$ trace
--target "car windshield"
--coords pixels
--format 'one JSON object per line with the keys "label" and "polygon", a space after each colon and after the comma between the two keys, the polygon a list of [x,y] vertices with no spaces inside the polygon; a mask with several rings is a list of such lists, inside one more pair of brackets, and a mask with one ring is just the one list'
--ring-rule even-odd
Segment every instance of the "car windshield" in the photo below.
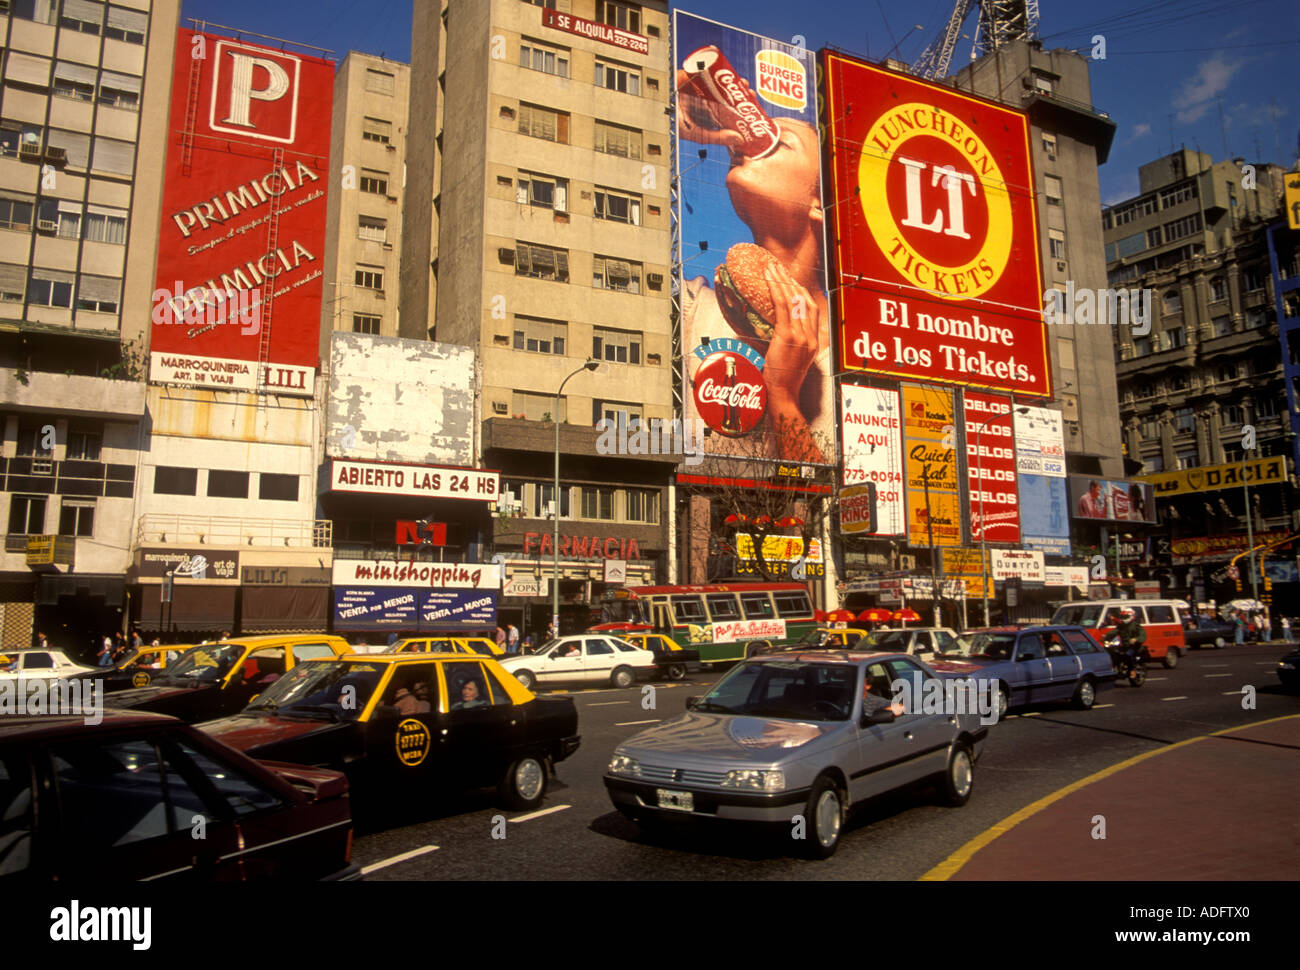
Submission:
{"label": "car windshield", "polygon": [[1075,625],[1090,628],[1096,628],[1104,607],[1097,604],[1080,604],[1059,607],[1051,621],[1053,625]]}
{"label": "car windshield", "polygon": [[991,659],[1004,660],[1010,659],[1016,640],[1015,633],[977,633],[971,638],[969,655],[984,657]]}
{"label": "car windshield", "polygon": [[369,701],[383,674],[382,664],[333,661],[306,661],[299,664],[272,684],[246,709],[286,713],[298,712],[305,713],[325,712],[345,720],[355,720]]}
{"label": "car windshield", "polygon": [[696,703],[695,711],[807,721],[830,721],[848,719],[853,705],[857,668],[851,665],[786,661],[743,664],[733,669]]}
{"label": "car windshield", "polygon": [[198,645],[188,651],[174,664],[168,667],[160,679],[170,684],[190,686],[217,682],[228,673],[243,654],[245,648],[242,643]]}
{"label": "car windshield", "polygon": [[867,637],[867,646],[874,650],[883,651],[889,651],[906,652],[911,634],[905,631],[876,631]]}
{"label": "car windshield", "polygon": [[807,632],[797,643],[803,647],[819,647],[825,644],[828,640],[830,635],[826,630],[815,629]]}
{"label": "car windshield", "polygon": [[151,667],[162,664],[165,656],[165,651],[141,650],[132,655],[129,659],[122,664],[120,669],[127,671],[143,667]]}

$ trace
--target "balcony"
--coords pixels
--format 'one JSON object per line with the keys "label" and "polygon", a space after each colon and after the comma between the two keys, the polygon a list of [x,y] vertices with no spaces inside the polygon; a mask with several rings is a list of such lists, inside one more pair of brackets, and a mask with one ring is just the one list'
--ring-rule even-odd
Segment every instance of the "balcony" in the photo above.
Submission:
{"label": "balcony", "polygon": [[143,515],[139,520],[136,545],[152,544],[292,548],[332,548],[332,520],[269,519],[161,514]]}
{"label": "balcony", "polygon": [[144,415],[146,389],[143,383],[127,380],[113,380],[105,378],[34,371],[25,372],[24,381],[18,380],[18,372],[11,368],[0,368],[0,399],[16,410],[49,414],[82,414],[117,420],[137,420]]}

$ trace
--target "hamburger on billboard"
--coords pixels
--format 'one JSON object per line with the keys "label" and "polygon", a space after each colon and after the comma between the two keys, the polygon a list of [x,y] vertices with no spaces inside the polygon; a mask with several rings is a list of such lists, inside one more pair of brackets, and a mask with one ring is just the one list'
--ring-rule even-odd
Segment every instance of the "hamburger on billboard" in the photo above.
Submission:
{"label": "hamburger on billboard", "polygon": [[682,347],[686,419],[710,427],[708,453],[814,464],[834,462],[834,407],[831,389],[830,318],[825,271],[819,142],[814,92],[815,62],[810,52],[678,11],[674,15],[674,51],[680,183]]}
{"label": "hamburger on billboard", "polygon": [[150,382],[218,389],[312,395],[318,356],[334,67],[329,61],[183,28],[178,32],[163,197],[163,214],[152,316]]}
{"label": "hamburger on billboard", "polygon": [[1046,335],[1041,313],[1042,291],[1028,123],[1024,114],[951,89],[898,74],[835,53],[825,52],[823,62],[833,207],[841,365],[845,369],[1043,397],[1052,394]]}

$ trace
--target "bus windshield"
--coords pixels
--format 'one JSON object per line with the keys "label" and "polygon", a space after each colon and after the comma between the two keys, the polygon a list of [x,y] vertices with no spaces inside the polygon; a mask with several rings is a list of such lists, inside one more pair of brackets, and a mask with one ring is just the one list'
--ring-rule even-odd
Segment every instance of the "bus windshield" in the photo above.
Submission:
{"label": "bus windshield", "polygon": [[627,623],[644,624],[649,622],[645,615],[644,605],[642,601],[631,599],[617,599],[603,602],[601,608],[601,623]]}

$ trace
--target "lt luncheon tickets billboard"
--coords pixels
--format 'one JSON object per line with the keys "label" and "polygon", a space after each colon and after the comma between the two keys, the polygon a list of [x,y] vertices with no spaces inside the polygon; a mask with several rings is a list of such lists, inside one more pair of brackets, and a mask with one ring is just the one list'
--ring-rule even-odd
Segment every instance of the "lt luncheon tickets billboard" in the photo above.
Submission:
{"label": "lt luncheon tickets billboard", "polygon": [[334,66],[327,61],[182,28],[179,32],[173,81],[156,288],[153,298],[150,381],[207,388],[251,391],[263,384],[273,392],[311,396],[318,359]]}
{"label": "lt luncheon tickets billboard", "polygon": [[674,22],[674,54],[680,177],[681,319],[686,419],[712,428],[706,449],[710,454],[834,464],[834,411],[821,190],[821,157],[814,90],[815,60],[811,52],[677,11]]}
{"label": "lt luncheon tickets billboard", "polygon": [[826,51],[823,56],[833,212],[842,368],[926,381],[975,386],[1027,396],[1051,396],[1051,375],[1042,309],[1042,292],[1028,124],[1024,113]]}

